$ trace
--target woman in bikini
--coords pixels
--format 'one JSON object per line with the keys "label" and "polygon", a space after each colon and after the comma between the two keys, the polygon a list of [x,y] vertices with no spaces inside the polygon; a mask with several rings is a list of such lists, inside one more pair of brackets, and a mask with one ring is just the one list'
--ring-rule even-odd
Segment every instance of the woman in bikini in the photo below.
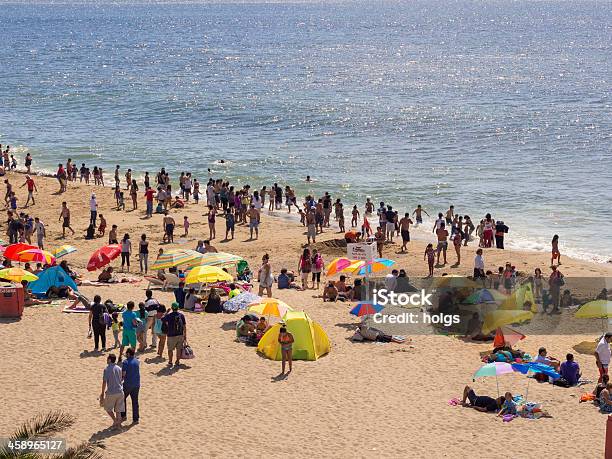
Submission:
{"label": "woman in bikini", "polygon": [[294,338],[292,334],[287,331],[286,327],[282,326],[280,329],[279,334],[278,341],[281,346],[282,366],[282,370],[281,374],[285,374],[286,361],[289,365],[289,371],[287,374],[292,371],[292,345],[294,342]]}

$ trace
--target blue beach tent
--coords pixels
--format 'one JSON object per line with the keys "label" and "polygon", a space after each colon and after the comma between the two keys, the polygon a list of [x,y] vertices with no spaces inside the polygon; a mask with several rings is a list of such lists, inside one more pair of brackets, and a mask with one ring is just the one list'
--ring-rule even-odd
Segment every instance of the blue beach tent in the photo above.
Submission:
{"label": "blue beach tent", "polygon": [[68,286],[77,291],[77,286],[71,277],[59,266],[52,266],[37,275],[39,279],[28,284],[28,288],[31,289],[33,294],[37,296],[44,296],[50,287],[55,286],[55,287]]}

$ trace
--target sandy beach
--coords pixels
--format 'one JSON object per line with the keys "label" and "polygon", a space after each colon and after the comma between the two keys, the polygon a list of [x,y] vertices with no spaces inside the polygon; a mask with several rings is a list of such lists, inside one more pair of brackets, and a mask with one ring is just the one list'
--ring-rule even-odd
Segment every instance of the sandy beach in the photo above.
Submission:
{"label": "sandy beach", "polygon": [[[352,303],[323,303],[319,291],[273,290],[274,296],[307,313],[325,329],[332,343],[330,354],[314,362],[296,361],[291,375],[282,381],[273,380],[280,371],[280,363],[260,357],[252,347],[236,342],[234,329],[238,314],[187,314],[189,341],[197,357],[177,371],[168,369],[151,351],[141,355],[141,424],[118,432],[108,431],[109,419],[97,402],[106,357],[91,354],[92,341],[87,338],[87,314],[62,314],[60,306],[29,306],[20,321],[0,320],[0,338],[5,347],[5,358],[0,361],[0,386],[5,390],[0,426],[0,436],[9,434],[19,423],[40,412],[60,408],[78,417],[78,423],[65,433],[69,444],[92,439],[105,441],[105,457],[171,455],[175,457],[453,457],[534,457],[534,440],[538,450],[551,457],[602,457],[606,417],[590,404],[578,404],[580,394],[592,390],[594,384],[564,389],[548,384],[530,383],[529,399],[541,402],[553,418],[534,420],[518,419],[506,424],[501,419],[447,403],[452,397],[460,397],[465,384],[471,384],[479,393],[495,395],[495,379],[470,379],[481,363],[479,353],[491,349],[491,344],[468,343],[449,336],[410,336],[410,343],[355,343],[348,340],[359,320],[348,313]],[[142,233],[148,234],[151,254],[156,254],[163,234],[160,214],[145,220],[142,192],[137,211],[116,211],[112,189],[69,182],[67,192],[58,196],[56,179],[36,176],[36,204],[25,211],[40,218],[47,227],[46,249],[68,243],[79,249],[65,259],[86,279],[94,280],[99,272],[90,273],[85,270],[91,252],[107,243],[107,237],[85,241],[84,236],[89,219],[88,195],[95,190],[99,208],[110,226],[116,223],[119,236],[129,232],[134,245]],[[217,239],[211,242],[218,250],[241,255],[256,271],[263,253],[269,253],[275,274],[283,267],[296,271],[299,255],[306,241],[305,230],[297,221],[284,218],[285,210],[269,214],[267,210],[262,215],[259,240],[248,241],[248,226],[238,225],[234,241],[219,242],[225,230],[223,218],[217,221]],[[576,353],[571,347],[583,341],[594,340],[597,336],[570,333],[527,337],[519,346],[534,355],[542,345],[561,360],[567,352],[573,352],[585,378],[596,382],[597,372],[593,356]],[[537,267],[549,274],[550,253],[487,249],[485,253],[486,269],[494,270],[509,260],[519,271],[532,272]],[[414,278],[427,275],[427,264],[423,260],[424,240],[411,241],[407,255],[398,253],[400,244],[386,244],[384,254]],[[186,214],[191,222],[190,235],[164,247],[195,248],[197,240],[208,238],[204,204],[190,204],[184,209],[171,212],[178,224]],[[97,294],[120,303],[144,300],[145,280],[108,286],[82,286],[79,290],[90,298]],[[565,258],[561,268],[566,277],[612,277],[612,265]],[[334,221],[315,243],[326,262],[346,252],[333,241],[342,238]],[[436,277],[444,273],[472,275],[475,242],[462,250],[463,266],[436,270]],[[528,380],[523,375],[513,374],[499,377],[500,389],[523,394]],[[61,239],[61,225],[58,220],[63,199],[69,206],[76,235]],[[16,188],[24,182],[25,175],[10,172],[7,177]],[[132,273],[118,275],[140,279],[136,255],[132,256]],[[169,305],[172,292],[155,291],[155,297]],[[26,188],[16,190],[21,204],[25,202]],[[449,249],[449,266],[456,259]]]}

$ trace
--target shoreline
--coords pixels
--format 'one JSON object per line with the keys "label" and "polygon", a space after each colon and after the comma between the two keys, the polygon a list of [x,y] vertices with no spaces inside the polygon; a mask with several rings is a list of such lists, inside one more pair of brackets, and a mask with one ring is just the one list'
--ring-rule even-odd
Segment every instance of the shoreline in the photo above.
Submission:
{"label": "shoreline", "polygon": [[[563,257],[593,263],[597,265],[612,265],[612,258],[607,259],[607,257],[596,254],[584,253],[579,252],[576,256],[576,251],[567,248],[561,245]],[[521,244],[534,245],[540,245],[536,241],[526,239],[519,241],[506,237],[506,250],[510,250],[521,253],[534,254],[549,254],[550,250],[545,247],[541,249],[526,247],[522,247]],[[430,239],[430,234],[425,228],[433,226],[434,220],[430,217],[424,216],[424,223],[420,225],[411,225],[411,238],[422,241],[426,241]],[[51,178],[57,180],[54,173],[44,168],[32,171],[34,175],[40,177]],[[114,183],[114,176],[105,172],[105,183],[104,188],[114,189],[110,183]],[[137,175],[137,180],[142,181],[144,175],[144,171],[132,170],[135,178]],[[286,208],[283,200],[283,207],[280,211],[275,211],[271,213],[266,211],[266,215],[276,216],[280,212],[286,213]],[[17,172],[22,174],[26,174],[26,168],[19,166],[12,172]],[[172,178],[171,182],[174,186],[177,182]],[[375,221],[376,216],[373,215],[370,222]],[[350,212],[349,206],[344,210]],[[21,145],[20,148],[28,148]],[[200,181],[202,187],[204,183]],[[212,177],[209,173],[208,178]],[[98,187],[100,185],[91,185]],[[122,176],[122,184],[124,179]],[[299,222],[299,218],[295,221]]]}

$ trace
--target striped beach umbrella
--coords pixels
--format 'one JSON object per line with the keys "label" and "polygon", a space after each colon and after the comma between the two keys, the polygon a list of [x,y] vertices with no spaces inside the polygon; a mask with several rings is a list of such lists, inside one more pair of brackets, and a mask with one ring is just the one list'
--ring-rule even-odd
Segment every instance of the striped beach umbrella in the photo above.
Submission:
{"label": "striped beach umbrella", "polygon": [[75,247],[71,245],[61,245],[61,246],[51,252],[56,258],[60,258],[69,254],[73,253],[77,251],[76,247]]}
{"label": "striped beach umbrella", "polygon": [[242,261],[244,261],[244,258],[234,254],[222,252],[210,253],[206,253],[202,254],[194,251],[189,251],[197,253],[197,258],[194,258],[193,260],[183,264],[186,268],[190,268],[198,266],[217,266],[222,267],[227,266],[236,265]]}
{"label": "striped beach umbrella", "polygon": [[372,315],[380,312],[384,307],[376,304],[366,302],[362,302],[357,304],[352,310],[351,308],[350,314],[360,317],[368,315]]}
{"label": "striped beach umbrella", "polygon": [[343,257],[333,259],[326,268],[326,276],[332,276],[338,273],[352,265],[356,261]]}
{"label": "striped beach umbrella", "polygon": [[193,250],[187,249],[173,249],[165,252],[159,256],[151,266],[150,269],[157,270],[166,269],[182,265],[186,265],[200,258],[201,254]]}
{"label": "striped beach umbrella", "polygon": [[352,264],[343,270],[345,272],[349,272],[355,274],[362,275],[376,273],[383,271],[391,266],[395,264],[395,261],[389,259],[381,258],[377,258],[371,261],[359,261]]}
{"label": "striped beach umbrella", "polygon": [[17,254],[17,261],[22,262],[33,262],[46,264],[51,265],[55,263],[56,261],[55,257],[49,252],[38,248],[33,249],[29,249],[22,251]]}

